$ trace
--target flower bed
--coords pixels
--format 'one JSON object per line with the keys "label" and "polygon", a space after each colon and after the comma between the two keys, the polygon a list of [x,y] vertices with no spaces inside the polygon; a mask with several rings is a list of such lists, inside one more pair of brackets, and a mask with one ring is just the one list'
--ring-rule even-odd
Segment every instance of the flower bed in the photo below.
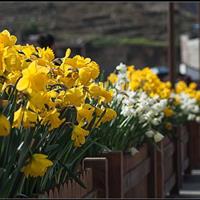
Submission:
{"label": "flower bed", "polygon": [[[191,124],[186,126],[189,121],[200,122],[200,93],[195,83],[187,84],[182,81],[177,82],[173,89],[170,82],[164,82],[147,67],[140,69],[120,63],[115,70],[105,81],[98,64],[90,59],[77,55],[70,57],[71,50],[67,49],[63,58],[55,58],[54,53],[50,48],[42,48],[31,45],[16,45],[17,38],[6,31],[0,32],[0,186],[0,197],[4,198],[21,196],[26,197],[37,196],[45,191],[49,191],[47,197],[74,197],[83,198],[87,196],[96,197],[164,197],[168,193],[177,192],[181,184],[181,177],[187,170],[200,166],[199,160],[200,156],[199,151],[193,153],[199,145],[199,124],[194,128]],[[85,182],[87,189],[81,189],[81,181]],[[85,170],[89,170],[86,174]]]}
{"label": "flower bed", "polygon": [[99,65],[90,59],[77,55],[70,58],[71,49],[67,49],[63,58],[57,60],[54,56],[54,52],[49,48],[34,47],[33,45],[16,45],[17,38],[6,30],[0,33],[0,75],[1,79],[0,86],[0,179],[0,197],[4,198],[22,196],[31,197],[50,189],[71,179],[78,181],[78,176],[80,163],[87,154],[88,151],[95,147],[96,143],[96,139],[91,139],[91,133],[94,129],[111,120],[116,116],[115,112],[106,104],[112,100],[112,93],[104,88],[100,82],[96,80],[100,72]]}

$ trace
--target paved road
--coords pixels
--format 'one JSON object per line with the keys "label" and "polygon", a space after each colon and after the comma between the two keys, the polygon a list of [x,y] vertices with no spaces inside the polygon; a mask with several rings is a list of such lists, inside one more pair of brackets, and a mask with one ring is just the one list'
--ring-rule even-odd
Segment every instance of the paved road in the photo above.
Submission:
{"label": "paved road", "polygon": [[182,188],[181,187],[179,194],[180,192],[180,195],[175,197],[169,197],[172,198],[183,198],[190,199],[188,198],[196,199],[200,199],[200,170],[193,170],[191,175],[186,175],[184,176],[184,180]]}

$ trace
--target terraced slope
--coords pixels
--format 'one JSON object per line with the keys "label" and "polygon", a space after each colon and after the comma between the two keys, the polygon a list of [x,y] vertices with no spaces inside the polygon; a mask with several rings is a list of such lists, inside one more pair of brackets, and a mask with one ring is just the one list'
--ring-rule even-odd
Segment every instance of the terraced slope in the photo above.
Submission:
{"label": "terraced slope", "polygon": [[[147,3],[124,2],[66,2],[61,2],[57,1],[53,2],[21,2],[11,1],[9,2],[0,2],[0,30],[6,28],[18,35],[19,38],[26,40],[26,35],[41,32],[49,32],[55,35],[57,40],[73,45],[96,38],[102,37],[125,37],[132,38],[134,37],[160,41],[165,41],[167,36],[166,34],[167,4],[166,2],[155,3],[145,2]],[[176,3],[176,25],[178,33],[182,32],[189,31],[192,23],[195,22],[195,16],[190,4],[186,5],[187,4]],[[190,8],[189,12],[186,8]]]}

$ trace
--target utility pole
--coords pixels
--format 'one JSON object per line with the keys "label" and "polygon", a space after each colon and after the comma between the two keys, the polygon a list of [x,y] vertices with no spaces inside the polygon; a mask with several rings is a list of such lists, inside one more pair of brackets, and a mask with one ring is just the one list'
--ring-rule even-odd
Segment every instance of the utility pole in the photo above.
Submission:
{"label": "utility pole", "polygon": [[174,30],[174,3],[169,2],[168,7],[168,60],[169,74],[169,78],[172,84],[172,86],[174,86],[176,78],[176,71],[175,54],[175,47]]}
{"label": "utility pole", "polygon": [[198,31],[198,44],[199,42],[198,49],[197,53],[198,51],[198,63],[199,67],[198,65],[199,73],[199,82],[200,80],[200,3],[197,3],[197,17]]}

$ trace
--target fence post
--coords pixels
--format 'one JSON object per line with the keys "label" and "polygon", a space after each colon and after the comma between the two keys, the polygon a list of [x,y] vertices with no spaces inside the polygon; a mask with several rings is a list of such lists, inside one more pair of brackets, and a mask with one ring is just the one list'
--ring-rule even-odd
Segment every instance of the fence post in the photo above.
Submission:
{"label": "fence post", "polygon": [[152,198],[156,197],[157,193],[157,176],[156,169],[157,171],[156,165],[157,167],[156,154],[156,150],[154,146],[150,146],[149,144],[148,148],[149,154],[150,152],[151,164],[151,174],[150,172],[149,177],[150,175],[148,183],[149,185],[148,197],[151,198]]}
{"label": "fence post", "polygon": [[174,29],[174,3],[171,3],[170,1],[168,8],[168,61],[169,73],[169,77],[173,87],[174,86],[176,75],[175,77],[176,72],[175,59],[175,46]]}
{"label": "fence post", "polygon": [[86,157],[83,161],[83,168],[92,168],[93,174],[93,182],[95,189],[96,187],[97,193],[97,197],[100,198],[108,198],[109,193],[108,186],[108,160],[104,157]]}
{"label": "fence post", "polygon": [[197,50],[198,54],[199,70],[199,81],[200,79],[200,3],[197,3],[198,7],[197,12],[198,17],[197,15],[198,30],[198,38],[199,40],[198,51]]}
{"label": "fence post", "polygon": [[109,198],[124,198],[123,183],[123,154],[121,151],[117,151],[115,152],[111,152],[103,154],[108,160],[108,174],[109,194]]}
{"label": "fence post", "polygon": [[165,198],[165,186],[164,179],[165,181],[164,172],[164,150],[163,141],[162,141],[158,143],[159,150],[156,150],[155,161],[156,162],[155,164],[156,168],[155,166],[156,173],[155,171],[156,175],[156,184],[157,192],[155,198]]}
{"label": "fence post", "polygon": [[174,162],[173,166],[175,170],[175,184],[170,193],[172,195],[179,195],[179,190],[181,186],[182,174],[182,167],[184,167],[180,165],[182,165],[181,154],[181,144],[182,134],[180,130],[180,126],[179,128],[175,128],[175,131],[176,137],[174,141],[174,144],[175,150],[173,158]]}

